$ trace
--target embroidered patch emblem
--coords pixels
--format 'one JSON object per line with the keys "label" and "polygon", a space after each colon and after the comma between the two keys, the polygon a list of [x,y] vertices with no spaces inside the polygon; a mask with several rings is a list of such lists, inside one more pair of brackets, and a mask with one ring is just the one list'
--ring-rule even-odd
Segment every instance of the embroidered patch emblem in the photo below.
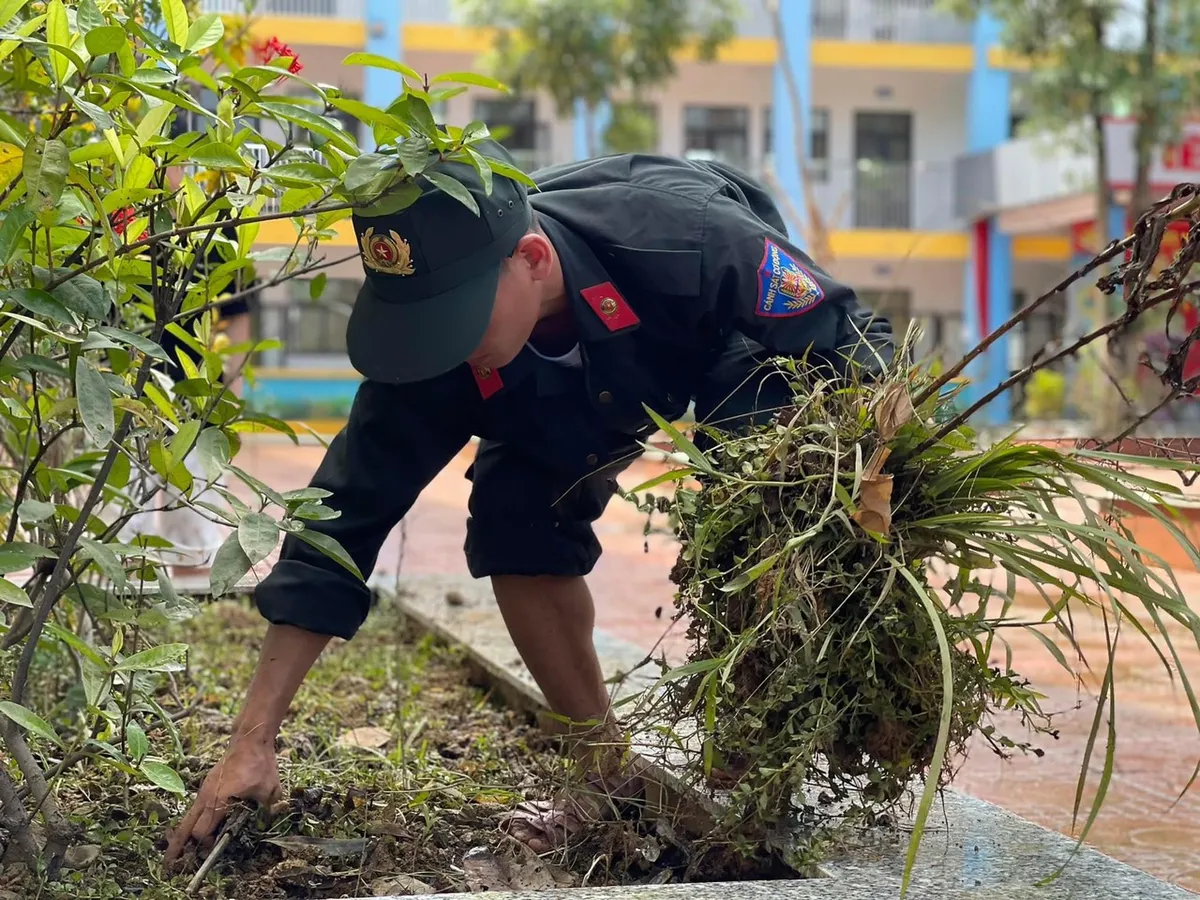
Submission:
{"label": "embroidered patch emblem", "polygon": [[409,244],[392,229],[387,236],[374,234],[374,228],[369,226],[363,234],[360,241],[362,254],[365,264],[374,271],[392,275],[411,275],[415,271],[411,261],[411,249]]}
{"label": "embroidered patch emblem", "polygon": [[482,398],[487,400],[503,387],[503,383],[498,371],[485,366],[472,367],[473,374]]}
{"label": "embroidered patch emblem", "polygon": [[756,314],[765,317],[785,317],[803,314],[821,303],[826,295],[814,276],[804,267],[798,263],[783,249],[768,238],[764,242],[764,255],[758,271],[759,282]]}
{"label": "embroidered patch emblem", "polygon": [[583,289],[579,292],[588,304],[599,317],[609,331],[615,332],[640,324],[640,318],[611,282],[604,283]]}

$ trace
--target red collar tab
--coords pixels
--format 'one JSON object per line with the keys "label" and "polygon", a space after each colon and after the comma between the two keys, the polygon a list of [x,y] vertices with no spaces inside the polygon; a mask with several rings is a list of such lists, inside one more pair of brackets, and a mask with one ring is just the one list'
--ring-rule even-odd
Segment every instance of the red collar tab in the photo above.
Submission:
{"label": "red collar tab", "polygon": [[489,399],[504,386],[498,370],[482,366],[473,366],[472,372],[483,400]]}
{"label": "red collar tab", "polygon": [[610,332],[615,332],[640,324],[640,319],[611,282],[607,282],[581,290],[581,295]]}

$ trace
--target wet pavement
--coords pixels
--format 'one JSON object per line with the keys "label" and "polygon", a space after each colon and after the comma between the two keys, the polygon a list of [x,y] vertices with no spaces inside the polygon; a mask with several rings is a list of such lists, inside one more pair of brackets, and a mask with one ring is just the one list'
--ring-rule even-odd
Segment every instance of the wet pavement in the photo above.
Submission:
{"label": "wet pavement", "polygon": [[[1187,700],[1144,639],[1126,624],[1119,637],[1115,668],[1117,752],[1105,802],[1087,842],[1117,859],[1200,893],[1200,785],[1178,798],[1200,761],[1200,741]],[[1075,836],[1083,826],[1104,765],[1106,722],[1093,752],[1078,825],[1071,827],[1078,777],[1094,715],[1099,672],[1080,686],[1031,635],[1015,628],[1010,637],[1015,667],[1045,696],[1044,709],[1055,712],[1059,739],[1038,742],[1046,756],[1000,760],[982,740],[974,748],[954,783],[959,790],[1002,806],[1041,825]],[[606,550],[589,580],[597,608],[597,627],[648,649],[657,645],[676,661],[687,653],[681,623],[671,627],[673,586],[666,577],[676,555],[672,540],[658,535],[643,536],[644,517],[625,502],[614,500],[596,530]],[[465,512],[470,486],[464,475],[474,450],[467,449],[427,488],[403,524],[389,536],[377,564],[376,575],[467,573],[462,549],[465,532]],[[237,460],[243,468],[280,490],[304,486],[321,459],[322,448],[249,440]],[[1098,667],[1106,655],[1104,621],[1095,616],[1075,623],[1084,655]],[[643,460],[626,471],[619,480],[628,488],[662,470],[657,464]],[[1181,667],[1200,682],[1200,655],[1193,638],[1190,652],[1181,653]],[[1200,574],[1176,574],[1189,598],[1200,603]],[[1018,604],[1031,618],[1045,611],[1041,600],[1034,594]],[[1189,637],[1181,633],[1175,645],[1186,648]],[[1024,736],[1015,724],[1008,732],[1016,739]]]}

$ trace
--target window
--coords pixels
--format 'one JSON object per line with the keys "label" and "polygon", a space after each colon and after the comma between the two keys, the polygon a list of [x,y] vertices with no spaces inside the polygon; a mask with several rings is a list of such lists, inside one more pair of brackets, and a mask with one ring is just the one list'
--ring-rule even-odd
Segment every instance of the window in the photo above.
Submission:
{"label": "window", "polygon": [[708,107],[686,106],[685,111],[685,121],[684,154],[687,158],[719,161],[740,168],[747,168],[749,163],[748,142],[748,109],[744,107]]}
{"label": "window", "polygon": [[[809,132],[809,163],[814,181],[825,183],[829,180],[829,110],[825,108],[813,108],[810,113]],[[773,108],[768,106],[763,109],[763,152],[765,165],[772,165],[774,158],[774,149]]]}
{"label": "window", "polygon": [[527,171],[538,168],[542,163],[541,157],[548,144],[548,130],[537,121],[535,103],[530,99],[480,99],[475,100],[474,119],[485,123],[497,141],[508,150],[519,167]]}
{"label": "window", "polygon": [[285,351],[289,354],[346,354],[346,326],[359,285],[354,279],[329,279],[321,297],[315,301],[309,297],[309,281],[305,279],[293,279],[288,282],[289,304],[287,308]]}
{"label": "window", "polygon": [[814,180],[825,182],[829,180],[829,110],[825,108],[813,108],[810,113],[809,148],[809,158]]}

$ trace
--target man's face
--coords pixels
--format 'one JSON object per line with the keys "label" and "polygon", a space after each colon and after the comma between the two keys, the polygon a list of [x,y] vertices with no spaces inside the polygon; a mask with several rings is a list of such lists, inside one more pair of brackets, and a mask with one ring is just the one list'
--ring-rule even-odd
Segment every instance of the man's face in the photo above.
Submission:
{"label": "man's face", "polygon": [[529,234],[522,239],[513,255],[503,262],[498,287],[489,325],[480,343],[467,361],[475,367],[501,368],[511,362],[519,353],[529,338],[542,315],[545,281],[552,268],[553,252],[546,238],[538,234]]}

